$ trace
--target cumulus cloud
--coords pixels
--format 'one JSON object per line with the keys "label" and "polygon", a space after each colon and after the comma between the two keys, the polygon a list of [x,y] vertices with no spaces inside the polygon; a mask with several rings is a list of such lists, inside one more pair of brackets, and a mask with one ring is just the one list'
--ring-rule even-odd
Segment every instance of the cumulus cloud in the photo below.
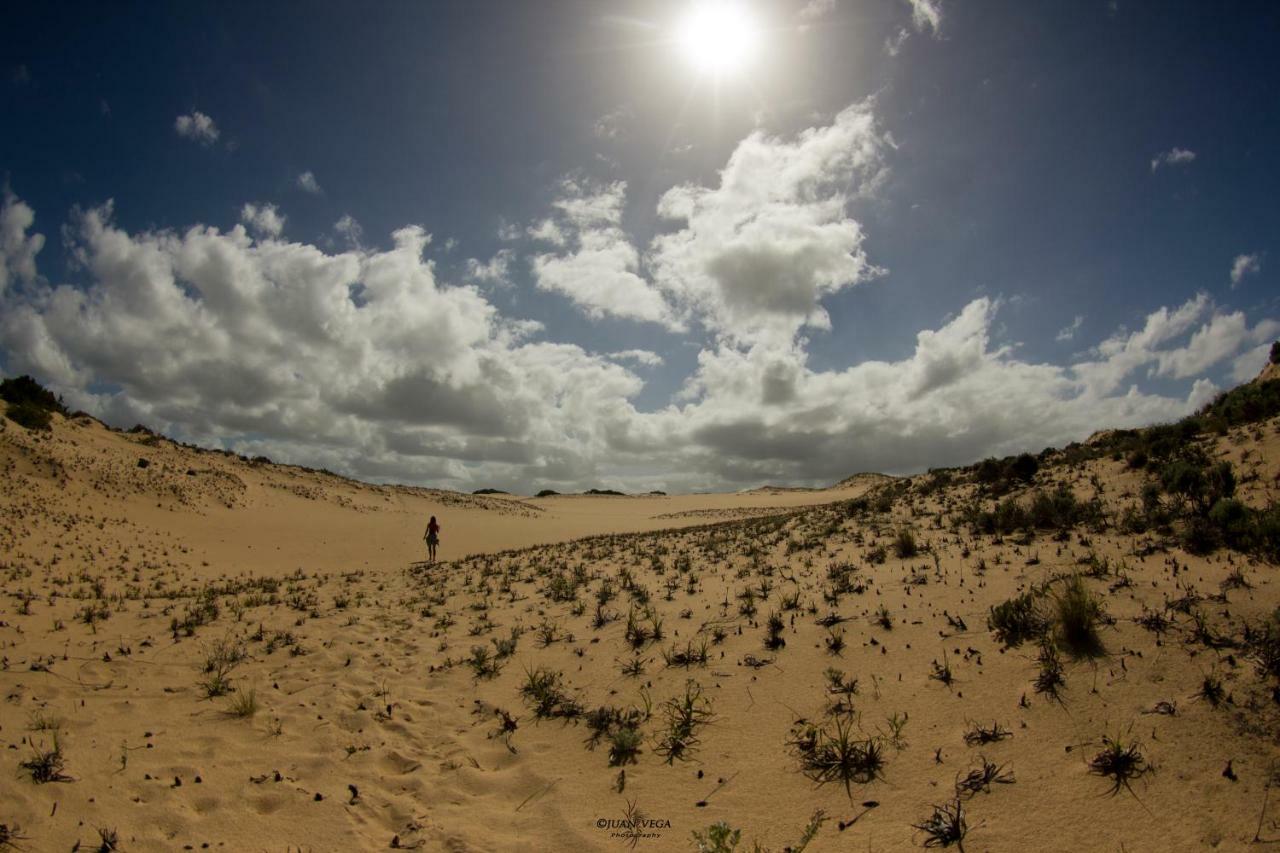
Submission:
{"label": "cumulus cloud", "polygon": [[322,189],[312,171],[305,171],[298,175],[296,182],[299,189],[311,194],[322,194]]}
{"label": "cumulus cloud", "polygon": [[282,234],[286,217],[279,212],[275,205],[267,203],[260,204],[246,203],[242,208],[240,216],[242,222],[248,226],[259,235],[273,238],[278,237]]}
{"label": "cumulus cloud", "polygon": [[1233,288],[1238,285],[1246,276],[1260,273],[1262,266],[1262,259],[1258,253],[1237,255],[1233,261],[1230,276],[1231,283]]}
{"label": "cumulus cloud", "polygon": [[[428,252],[431,236],[415,225],[396,230],[389,249],[365,248],[359,225],[348,215],[333,226],[350,248],[338,252],[283,239],[283,218],[271,204],[247,204],[236,226],[128,232],[115,223],[111,204],[77,213],[63,231],[79,282],[53,285],[38,274],[33,210],[9,194],[0,213],[0,343],[10,372],[31,372],[79,407],[122,426],[145,422],[179,437],[368,478],[471,488],[497,484],[516,489],[605,485],[638,490],[730,488],[762,482],[827,483],[860,469],[906,472],[1079,440],[1101,426],[1135,426],[1182,416],[1213,396],[1219,371],[1237,378],[1256,368],[1280,324],[1220,308],[1205,294],[1149,313],[1135,331],[1122,328],[1067,364],[1035,363],[999,331],[1000,301],[975,298],[945,322],[923,317],[907,357],[824,369],[811,365],[804,331],[830,325],[822,299],[880,274],[864,252],[862,228],[849,212],[853,199],[875,191],[890,144],[864,104],[789,138],[755,132],[740,143],[713,184],[681,184],[662,195],[658,209],[668,227],[639,249],[622,228],[627,185],[572,178],[559,185],[550,215],[522,233],[539,241],[532,263],[538,287],[562,294],[589,317],[612,317],[709,330],[692,373],[664,406],[640,412],[641,373],[663,362],[648,348],[591,353],[572,343],[539,340],[540,324],[502,315],[478,284],[504,279],[516,258],[511,247],[466,264],[459,283],[442,280]],[[1078,319],[1066,329],[1076,339],[1084,326]]]}
{"label": "cumulus cloud", "polygon": [[1193,150],[1175,147],[1167,151],[1159,153],[1153,157],[1150,163],[1151,171],[1155,172],[1160,168],[1187,164],[1192,162],[1196,159],[1197,155]]}
{"label": "cumulus cloud", "polygon": [[177,134],[182,137],[187,138],[206,146],[215,143],[220,135],[220,131],[211,117],[199,111],[195,111],[190,114],[181,115],[176,118],[174,126]]}
{"label": "cumulus cloud", "polygon": [[566,252],[537,254],[533,259],[533,272],[538,288],[566,296],[589,317],[597,319],[607,316],[657,323],[674,330],[682,328],[662,294],[639,274],[640,255],[621,228],[626,182],[598,185],[567,177],[561,183],[559,196],[554,203],[558,216],[551,227],[539,226],[540,232],[563,237]]}
{"label": "cumulus cloud", "polygon": [[708,329],[741,341],[765,337],[787,340],[804,324],[826,329],[830,322],[819,301],[827,295],[869,279],[883,272],[867,261],[861,225],[845,213],[850,196],[873,187],[882,170],[884,139],[866,105],[857,105],[840,112],[830,125],[808,129],[791,139],[776,138],[755,131],[734,150],[715,188],[686,183],[664,193],[657,209],[662,217],[683,224],[678,230],[655,237],[649,256],[655,282],[687,311],[697,315]]}
{"label": "cumulus cloud", "polygon": [[114,224],[111,204],[80,214],[67,232],[74,253],[90,280],[86,287],[44,285],[27,297],[6,301],[0,331],[12,368],[31,371],[57,385],[76,404],[125,424],[140,421],[198,440],[267,449],[278,458],[323,465],[362,476],[403,480],[485,478],[488,471],[517,466],[529,476],[589,477],[611,423],[636,416],[626,399],[640,390],[640,380],[624,368],[572,345],[530,342],[538,324],[504,320],[474,288],[442,285],[424,252],[430,237],[416,226],[395,231],[391,250],[331,254],[305,244],[254,240],[241,224],[226,232],[199,224],[182,233],[164,231],[129,234]]}
{"label": "cumulus cloud", "polygon": [[32,283],[37,277],[36,257],[43,247],[45,238],[40,234],[26,234],[33,225],[35,218],[33,209],[6,189],[3,195],[3,204],[0,208],[0,299],[12,285],[18,283]]}
{"label": "cumulus cloud", "polygon": [[1064,342],[1072,340],[1083,324],[1084,318],[1082,315],[1076,315],[1072,323],[1060,330],[1055,336],[1055,340],[1059,342]]}

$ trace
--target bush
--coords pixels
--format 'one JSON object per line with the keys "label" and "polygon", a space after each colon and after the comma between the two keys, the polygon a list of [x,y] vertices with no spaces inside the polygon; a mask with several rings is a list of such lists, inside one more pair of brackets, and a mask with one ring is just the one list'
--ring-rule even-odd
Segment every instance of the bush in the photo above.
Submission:
{"label": "bush", "polygon": [[47,431],[51,429],[51,415],[49,410],[41,408],[29,402],[23,402],[16,404],[11,404],[7,411],[7,417],[12,421],[29,430],[40,430]]}
{"label": "bush", "polygon": [[45,411],[56,412],[65,416],[69,413],[59,398],[28,375],[0,380],[0,398],[11,405],[29,403]]}
{"label": "bush", "polygon": [[9,419],[28,429],[35,430],[49,430],[51,426],[51,413],[56,412],[64,416],[69,414],[59,398],[27,375],[0,381],[0,398],[9,404],[7,414]]}
{"label": "bush", "polygon": [[1269,360],[1270,364],[1280,364],[1280,339],[1272,344],[1270,351]]}
{"label": "bush", "polygon": [[1083,578],[1077,574],[1066,580],[1062,588],[1055,597],[1055,620],[1059,643],[1076,657],[1094,657],[1103,653],[1103,646],[1097,628],[1102,612],[1100,601],[1088,588]]}
{"label": "bush", "polygon": [[992,607],[988,619],[988,626],[995,634],[997,639],[1008,647],[1019,646],[1022,642],[1042,636],[1047,628],[1047,622],[1037,606],[1037,594],[1033,591],[1029,591]]}
{"label": "bush", "polygon": [[903,528],[898,532],[894,541],[894,549],[895,553],[899,558],[906,559],[912,558],[918,554],[919,548],[912,532],[908,529]]}

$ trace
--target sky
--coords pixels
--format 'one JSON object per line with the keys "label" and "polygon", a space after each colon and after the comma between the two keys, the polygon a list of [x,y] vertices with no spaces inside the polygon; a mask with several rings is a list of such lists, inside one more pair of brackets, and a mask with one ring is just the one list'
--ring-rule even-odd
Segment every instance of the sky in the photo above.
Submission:
{"label": "sky", "polygon": [[1280,331],[1278,114],[1280,6],[1272,2],[1209,4],[1091,0],[599,0],[113,4],[15,1],[0,14],[0,369],[34,375],[75,407],[122,428],[141,423],[179,439],[370,479],[456,489],[690,491],[829,484],[858,471],[910,473],[1082,440],[1097,429],[1175,420],[1259,371]]}

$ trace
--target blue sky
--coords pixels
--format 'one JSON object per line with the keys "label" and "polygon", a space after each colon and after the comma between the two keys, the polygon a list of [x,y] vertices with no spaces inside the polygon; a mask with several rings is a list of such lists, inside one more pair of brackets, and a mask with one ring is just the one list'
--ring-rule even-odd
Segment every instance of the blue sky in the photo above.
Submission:
{"label": "blue sky", "polygon": [[[1093,429],[1173,419],[1257,370],[1280,327],[1274,278],[1280,126],[1274,106],[1280,12],[1273,4],[979,3],[942,0],[649,0],[645,2],[472,2],[124,5],[16,3],[7,7],[0,92],[0,170],[7,184],[0,222],[0,346],[7,372],[32,372],[81,407],[123,427],[141,420],[181,437],[378,479],[456,487],[694,489],[834,481],[855,470],[912,471],[1083,438]],[[712,74],[698,64],[723,44],[683,43],[682,22],[710,3],[755,32],[753,52],[740,66]]]}

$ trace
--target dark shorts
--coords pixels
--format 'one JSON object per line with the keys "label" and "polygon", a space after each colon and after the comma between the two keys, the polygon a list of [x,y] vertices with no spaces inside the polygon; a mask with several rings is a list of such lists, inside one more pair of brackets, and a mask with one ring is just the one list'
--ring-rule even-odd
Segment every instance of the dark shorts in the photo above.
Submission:
{"label": "dark shorts", "polygon": [[429,545],[433,545],[438,544],[439,539],[437,534],[431,533],[427,535],[426,540]]}

